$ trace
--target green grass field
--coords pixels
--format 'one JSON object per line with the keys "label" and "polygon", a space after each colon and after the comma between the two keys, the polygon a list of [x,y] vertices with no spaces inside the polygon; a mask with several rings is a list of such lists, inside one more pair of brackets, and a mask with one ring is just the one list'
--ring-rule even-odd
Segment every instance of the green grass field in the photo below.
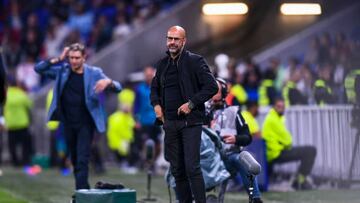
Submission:
{"label": "green grass field", "polygon": [[[4,175],[0,177],[0,203],[68,203],[73,192],[74,185],[72,176],[61,176],[57,170],[45,170],[39,175],[32,177],[24,174],[21,169],[3,168]],[[360,202],[360,190],[315,190],[303,192],[269,192],[263,193],[264,202],[279,203],[339,203]],[[146,196],[146,173],[141,173],[134,175],[128,175],[121,173],[119,169],[110,168],[105,175],[99,176],[91,175],[90,181],[92,186],[99,180],[115,183],[122,182],[125,186],[137,190],[137,199],[140,200]],[[168,191],[162,176],[158,176],[153,178],[153,196],[157,198],[158,203],[169,203]],[[243,191],[239,193],[226,193],[225,203],[247,203],[247,197]]]}

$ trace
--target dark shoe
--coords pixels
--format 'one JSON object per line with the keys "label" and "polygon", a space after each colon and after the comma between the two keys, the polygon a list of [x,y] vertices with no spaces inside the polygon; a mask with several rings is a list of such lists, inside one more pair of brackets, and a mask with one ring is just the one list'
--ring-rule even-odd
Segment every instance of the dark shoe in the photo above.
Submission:
{"label": "dark shoe", "polygon": [[264,202],[260,199],[262,198],[253,198],[253,201],[251,202],[256,203],[262,203]]}

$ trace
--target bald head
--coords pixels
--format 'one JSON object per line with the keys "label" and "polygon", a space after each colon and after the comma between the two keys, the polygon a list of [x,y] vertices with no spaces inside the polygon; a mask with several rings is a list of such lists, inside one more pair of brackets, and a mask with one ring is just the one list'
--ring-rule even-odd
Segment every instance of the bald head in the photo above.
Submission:
{"label": "bald head", "polygon": [[173,26],[169,28],[168,33],[171,32],[175,32],[180,34],[182,38],[186,38],[186,33],[185,29],[180,26],[176,25],[177,26]]}
{"label": "bald head", "polygon": [[167,33],[167,45],[168,51],[169,51],[172,58],[176,58],[181,52],[186,42],[186,34],[185,29],[179,26],[173,26],[171,27],[170,27]]}

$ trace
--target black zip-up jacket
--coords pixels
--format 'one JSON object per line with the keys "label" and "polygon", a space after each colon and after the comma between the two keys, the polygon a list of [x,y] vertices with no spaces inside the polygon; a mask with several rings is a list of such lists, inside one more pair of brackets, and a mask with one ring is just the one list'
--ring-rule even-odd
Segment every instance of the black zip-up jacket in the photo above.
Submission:
{"label": "black zip-up jacket", "polygon": [[[185,118],[188,125],[194,125],[203,124],[205,117],[205,108],[204,103],[217,93],[218,89],[216,81],[203,57],[185,50],[183,50],[177,60],[177,70],[178,70],[181,95],[184,101],[191,101],[194,105],[194,107],[190,113]],[[164,89],[165,75],[171,61],[172,60],[168,52],[168,55],[160,60],[155,66],[157,70],[155,76],[152,81],[151,88],[151,102],[152,106],[160,105],[164,109],[164,95],[163,93]]]}

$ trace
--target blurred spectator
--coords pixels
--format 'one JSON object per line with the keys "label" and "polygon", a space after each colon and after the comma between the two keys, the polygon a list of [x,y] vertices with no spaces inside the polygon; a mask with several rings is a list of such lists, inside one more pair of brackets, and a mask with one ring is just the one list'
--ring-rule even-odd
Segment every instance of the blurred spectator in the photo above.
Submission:
{"label": "blurred spectator", "polygon": [[[9,149],[11,160],[13,166],[23,166],[31,164],[32,148],[32,142],[31,137],[29,132],[30,120],[31,122],[30,113],[32,103],[30,99],[26,93],[16,84],[16,79],[10,76],[8,80],[9,86],[7,93],[7,100],[4,109],[4,115],[5,119],[6,127],[8,131],[8,139]],[[19,158],[17,153],[19,145],[22,153],[21,159]]]}
{"label": "blurred spectator", "polygon": [[241,112],[241,113],[245,120],[248,125],[250,133],[254,138],[261,138],[261,133],[259,125],[256,119],[257,116],[259,112],[259,106],[257,102],[256,102],[251,101],[246,103],[246,109]]}
{"label": "blurred spectator", "polygon": [[331,104],[337,103],[336,102],[336,96],[333,91],[330,83],[331,77],[331,69],[329,66],[321,68],[319,74],[319,79],[316,80],[314,86],[314,94],[315,100],[318,105]]}
{"label": "blurred spectator", "polygon": [[285,83],[286,85],[287,81],[289,81],[291,76],[295,70],[300,68],[300,61],[295,57],[290,57],[288,60],[288,65],[285,69]]}
{"label": "blurred spectator", "polygon": [[39,89],[40,80],[40,76],[34,71],[35,61],[35,60],[32,55],[28,55],[23,63],[20,63],[16,69],[16,76],[18,81],[25,89],[27,91],[31,92],[37,90],[38,87]]}
{"label": "blurred spectator", "polygon": [[10,6],[10,13],[7,20],[11,31],[16,37],[18,39],[20,39],[21,34],[21,30],[23,26],[21,19],[19,5],[17,2],[18,1],[11,1]]}
{"label": "blurred spectator", "polygon": [[240,106],[240,107],[246,103],[248,98],[247,93],[244,88],[241,84],[241,82],[240,82],[242,78],[241,74],[237,74],[235,83],[232,85],[228,81],[228,89],[230,89],[230,91],[225,99],[226,103],[231,106],[232,105],[236,105]]}
{"label": "blurred spectator", "polygon": [[69,17],[68,23],[71,29],[75,30],[79,30],[81,38],[83,41],[87,41],[90,35],[91,30],[93,23],[94,18],[94,14],[92,10],[88,10],[84,7],[86,6],[84,1],[76,1],[72,7],[72,11]]}
{"label": "blurred spectator", "polygon": [[54,26],[49,26],[49,27],[46,32],[46,38],[44,42],[44,49],[46,57],[51,58],[57,57],[57,56],[61,54],[61,50],[60,43],[61,43],[56,36],[56,34]]}
{"label": "blurred spectator", "polygon": [[33,1],[29,2],[16,0],[18,1],[4,1],[0,9],[4,12],[0,16],[0,41],[4,42],[5,56],[8,62],[9,70],[14,69],[30,54],[36,61],[49,57],[57,56],[64,46],[79,42],[86,44],[93,48],[86,51],[90,57],[94,51],[98,51],[103,48],[113,40],[125,37],[133,31],[129,25],[133,24],[137,27],[141,27],[148,20],[158,14],[161,9],[165,9],[177,2],[177,0],[165,1],[139,1],[135,0],[123,1],[110,0],[80,1],[67,0],[45,1]]}
{"label": "blurred spectator", "polygon": [[54,3],[50,5],[51,11],[54,15],[55,16],[64,21],[68,19],[69,15],[69,10],[70,12],[71,5],[73,2],[73,0],[57,0],[53,2]]}
{"label": "blurred spectator", "polygon": [[24,50],[24,54],[31,57],[35,60],[37,60],[42,52],[43,51],[41,39],[39,35],[37,30],[33,29],[29,29],[25,34],[25,38],[23,39],[21,43],[23,47],[21,48]]}
{"label": "blurred spectator", "polygon": [[71,30],[70,32],[64,40],[64,43],[62,43],[66,46],[68,46],[75,43],[80,42],[82,43],[83,41],[80,36],[80,32],[77,30]]}
{"label": "blurred spectator", "polygon": [[348,103],[360,105],[360,68],[356,68],[358,69],[354,69],[346,76],[345,80],[345,84],[347,99]]}
{"label": "blurred spectator", "polygon": [[315,103],[313,93],[314,76],[308,63],[303,63],[305,64],[300,65],[300,72],[301,78],[297,84],[298,85],[296,85],[300,92],[307,98],[307,102],[310,104],[314,104]]}
{"label": "blurred spectator", "polygon": [[330,56],[330,49],[332,45],[330,35],[329,33],[323,33],[320,37],[320,41],[319,39],[320,44],[318,52],[318,59],[317,63],[320,64],[322,64],[330,61],[331,57]]}
{"label": "blurred spectator", "polygon": [[55,36],[55,40],[60,43],[59,49],[60,47],[61,51],[63,47],[62,48],[61,43],[63,43],[65,39],[69,34],[71,31],[70,27],[67,25],[66,24],[62,19],[57,17],[53,17],[50,21],[50,28],[52,27],[54,30]]}
{"label": "blurred spectator", "polygon": [[296,177],[291,186],[295,189],[310,189],[313,187],[307,179],[312,169],[315,160],[316,154],[316,148],[312,146],[292,146],[292,136],[290,132],[286,129],[284,113],[285,111],[285,102],[281,99],[277,99],[274,103],[274,107],[270,110],[266,117],[264,121],[263,126],[262,136],[266,143],[266,150],[267,160],[269,164],[269,174],[272,175],[272,168],[274,164],[285,163],[295,161],[300,161],[300,165],[297,172]]}
{"label": "blurred spectator", "polygon": [[320,48],[319,38],[316,36],[311,39],[310,45],[308,49],[305,54],[305,61],[311,64],[317,64],[319,56],[319,46]]}
{"label": "blurred spectator", "polygon": [[22,32],[27,33],[31,30],[32,31],[36,32],[37,34],[38,39],[36,40],[42,41],[43,37],[42,32],[46,31],[42,29],[39,24],[39,20],[37,15],[35,15],[37,14],[33,12],[29,14],[26,19],[26,23],[22,31]]}
{"label": "blurred spectator", "polygon": [[259,88],[259,102],[260,106],[266,106],[273,105],[275,100],[279,95],[279,94],[276,89],[275,84],[275,80],[276,74],[273,69],[268,69],[267,71],[266,69],[264,76],[264,81],[263,79]]}
{"label": "blurred spectator", "polygon": [[92,34],[90,41],[94,48],[96,52],[103,48],[104,47],[111,41],[112,33],[112,28],[108,22],[108,21],[105,15],[100,15],[96,22],[91,34]]}
{"label": "blurred spectator", "polygon": [[257,75],[255,71],[249,71],[251,72],[247,72],[247,73],[245,76],[244,85],[243,85],[245,89],[248,96],[248,101],[255,101],[257,102],[259,98],[258,91],[259,86],[260,78],[258,78],[258,73]]}
{"label": "blurred spectator", "polygon": [[282,94],[285,101],[286,106],[295,105],[304,105],[308,103],[306,96],[302,94],[298,88],[297,89],[297,84],[301,78],[301,73],[299,69],[295,69],[297,70],[294,70],[290,78],[290,79],[286,84],[283,90]]}
{"label": "blurred spectator", "polygon": [[20,46],[20,41],[17,40],[13,33],[7,33],[7,34],[3,48],[3,54],[7,63],[8,69],[14,70],[19,63],[20,63],[22,54],[22,50]]}
{"label": "blurred spectator", "polygon": [[[262,74],[261,74],[259,66],[255,64],[254,63],[251,58],[246,58],[244,61],[246,69],[245,68],[244,82],[244,86],[248,86],[249,84],[248,85],[249,82],[251,86],[252,85],[259,86],[262,79]],[[250,77],[254,77],[249,75],[255,74],[256,80],[250,81],[251,80]]]}
{"label": "blurred spectator", "polygon": [[229,56],[226,55],[226,54],[220,53],[222,54],[218,54],[215,58],[215,62],[217,69],[217,76],[224,79],[228,80],[229,78],[229,69],[228,71]]}
{"label": "blurred spectator", "polygon": [[135,29],[140,29],[144,24],[147,19],[146,18],[146,10],[136,10],[136,11],[133,17],[132,21],[132,25],[134,28]]}
{"label": "blurred spectator", "polygon": [[116,19],[117,23],[115,26],[115,28],[113,30],[113,39],[122,39],[131,33],[131,31],[130,27],[127,23],[124,15],[122,14],[118,14]]}
{"label": "blurred spectator", "polygon": [[155,74],[155,69],[150,66],[145,67],[143,71],[145,80],[139,84],[136,88],[135,93],[136,91],[135,108],[134,110],[137,123],[139,130],[136,140],[137,150],[139,154],[144,147],[145,141],[148,139],[152,139],[155,144],[155,149],[154,160],[156,160],[160,154],[161,150],[161,139],[160,135],[161,131],[159,126],[154,125],[156,118],[155,113],[152,106],[150,102],[150,90],[151,82]]}
{"label": "blurred spectator", "polygon": [[130,147],[131,141],[132,143],[134,139],[134,135],[135,121],[132,114],[132,110],[134,99],[134,93],[131,89],[124,88],[119,95],[120,99],[119,110],[109,116],[108,121],[108,129],[107,131],[108,145],[114,154],[118,162],[122,164],[122,168],[126,169],[126,162],[129,157]]}
{"label": "blurred spectator", "polygon": [[269,62],[269,66],[270,67],[266,68],[272,70],[275,75],[275,87],[277,91],[280,91],[283,87],[286,81],[285,82],[286,72],[285,67],[280,64],[280,59],[279,59],[275,57],[271,58]]}

